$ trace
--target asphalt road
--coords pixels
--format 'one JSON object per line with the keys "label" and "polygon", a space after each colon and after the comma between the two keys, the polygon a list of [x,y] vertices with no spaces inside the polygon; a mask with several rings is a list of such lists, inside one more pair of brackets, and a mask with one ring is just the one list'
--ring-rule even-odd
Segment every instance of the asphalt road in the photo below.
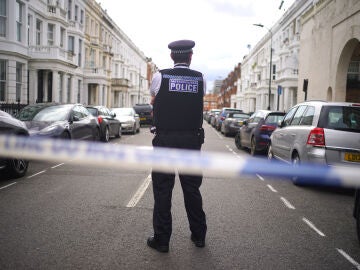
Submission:
{"label": "asphalt road", "polygon": [[[313,187],[299,187],[284,179],[266,178],[260,175],[232,178],[205,177],[201,188],[208,225],[207,243],[204,249],[196,248],[191,241],[180,185],[177,180],[173,194],[173,233],[168,254],[161,254],[147,247],[146,240],[152,233],[152,213],[153,201],[150,171],[139,166],[138,170],[110,169],[98,167],[80,167],[70,162],[59,163],[31,162],[28,173],[24,178],[12,180],[2,178],[0,182],[0,269],[360,269],[360,248],[356,237],[355,222],[352,216],[353,190],[337,188]],[[206,137],[203,151],[217,151],[240,157],[250,157],[248,152],[236,149],[233,137],[226,138],[205,123]],[[150,146],[152,135],[147,127],[143,127],[138,135],[124,135],[119,139],[111,139],[110,144],[128,144]]]}

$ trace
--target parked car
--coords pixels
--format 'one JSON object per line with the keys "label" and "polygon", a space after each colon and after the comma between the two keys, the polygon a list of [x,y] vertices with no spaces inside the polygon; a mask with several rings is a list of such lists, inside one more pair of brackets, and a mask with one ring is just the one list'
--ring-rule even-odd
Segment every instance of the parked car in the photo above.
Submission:
{"label": "parked car", "polygon": [[208,113],[207,118],[206,116],[206,120],[210,125],[211,123],[212,116],[213,118],[215,115],[215,113],[218,113],[222,110],[218,109],[211,109]]}
{"label": "parked car", "polygon": [[88,106],[86,107],[91,114],[98,119],[98,122],[100,126],[100,139],[105,142],[109,141],[110,137],[113,137],[120,138],[122,134],[122,130],[121,123],[116,117],[116,114],[106,107],[104,106]]}
{"label": "parked car", "polygon": [[221,111],[216,111],[213,113],[214,114],[210,116],[210,125],[215,128],[216,127],[217,117],[219,116],[220,112]]}
{"label": "parked car", "polygon": [[[360,166],[360,104],[317,101],[311,101],[298,104],[290,109],[275,131],[271,134],[271,143],[268,152],[268,158],[271,159],[275,158],[296,165],[303,163],[314,163],[333,166]],[[293,180],[295,184],[301,184],[303,180],[295,178]]]}
{"label": "parked car", "polygon": [[[6,135],[29,136],[29,133],[24,123],[11,116],[11,115],[5,112],[0,110],[0,135]],[[29,163],[27,160],[18,158],[6,158],[0,157],[0,172],[3,176],[3,172],[13,178],[17,178],[21,177],[25,175],[27,171]]]}
{"label": "parked car", "polygon": [[266,152],[268,150],[268,146],[270,142],[270,137],[272,133],[276,128],[279,121],[284,117],[285,113],[266,110],[259,110],[251,115],[249,119],[244,121],[242,126],[239,131],[235,136],[235,144],[238,149],[245,148],[251,149],[250,150],[251,155],[255,155],[259,152]]}
{"label": "parked car", "polygon": [[129,132],[133,134],[134,134],[140,131],[140,120],[139,116],[132,107],[126,107],[124,108],[112,108],[111,110],[116,114],[116,118],[121,122],[122,128],[122,132]]}
{"label": "parked car", "polygon": [[244,120],[250,119],[248,118],[250,117],[248,114],[244,113],[230,112],[232,113],[228,113],[221,125],[221,133],[222,133],[226,136],[234,135],[238,132],[240,128],[243,124]]}
{"label": "parked car", "polygon": [[244,112],[240,109],[224,107],[225,108],[222,108],[219,114],[216,118],[215,125],[216,130],[220,131],[222,123],[224,120],[227,114],[231,112],[236,112],[240,113]]}
{"label": "parked car", "polygon": [[17,118],[25,123],[31,136],[70,139],[93,140],[98,141],[100,138],[100,128],[97,120],[82,104],[68,104],[46,103],[39,103],[37,104],[29,105],[20,110]]}
{"label": "parked car", "polygon": [[138,114],[140,118],[140,125],[146,124],[148,125],[152,125],[153,121],[153,116],[152,112],[153,110],[153,106],[150,104],[137,104],[132,108],[135,110],[136,114]]}

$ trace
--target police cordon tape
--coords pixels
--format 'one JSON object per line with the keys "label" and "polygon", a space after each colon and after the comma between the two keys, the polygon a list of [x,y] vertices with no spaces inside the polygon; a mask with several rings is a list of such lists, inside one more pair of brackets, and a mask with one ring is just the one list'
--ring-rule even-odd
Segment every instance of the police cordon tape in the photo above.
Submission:
{"label": "police cordon tape", "polygon": [[117,145],[109,143],[54,139],[7,135],[0,135],[0,157],[22,158],[30,160],[38,160],[62,162],[67,162],[71,160],[71,163],[87,166],[109,167],[113,169],[151,169],[163,172],[179,172],[189,174],[201,174],[205,176],[222,177],[240,177],[244,175],[256,176],[254,175],[269,176],[283,180],[298,177],[304,183],[348,187],[360,187],[360,165],[349,167],[314,165],[306,164],[295,166],[281,162],[276,162],[258,158],[240,158],[231,154],[216,152],[198,151],[163,148],[149,148],[127,145]]}

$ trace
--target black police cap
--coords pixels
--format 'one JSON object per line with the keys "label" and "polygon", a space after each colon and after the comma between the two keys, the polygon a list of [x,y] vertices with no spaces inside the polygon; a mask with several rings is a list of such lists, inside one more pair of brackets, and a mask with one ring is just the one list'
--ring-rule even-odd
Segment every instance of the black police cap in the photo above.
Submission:
{"label": "black police cap", "polygon": [[176,40],[178,41],[174,41],[169,44],[168,47],[171,51],[171,53],[188,53],[192,52],[192,48],[195,46],[195,42],[191,40]]}

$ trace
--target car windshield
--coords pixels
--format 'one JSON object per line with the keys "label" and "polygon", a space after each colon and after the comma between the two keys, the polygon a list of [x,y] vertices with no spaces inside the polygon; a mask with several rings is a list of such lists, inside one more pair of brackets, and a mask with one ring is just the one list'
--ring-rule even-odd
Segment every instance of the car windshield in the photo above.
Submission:
{"label": "car windshield", "polygon": [[40,108],[35,106],[33,107],[28,107],[21,111],[18,118],[23,121],[50,121],[48,122],[57,121],[62,121],[67,119],[68,114],[69,110],[65,106],[59,105],[57,106],[42,107]]}
{"label": "car windshield", "polygon": [[319,123],[319,127],[331,129],[350,131],[356,132],[360,132],[360,107],[340,106],[323,106],[321,113],[322,117],[320,119]]}
{"label": "car windshield", "polygon": [[285,114],[271,114],[266,118],[265,123],[268,124],[276,124],[281,120],[283,119],[284,115]]}
{"label": "car windshield", "polygon": [[94,116],[98,115],[97,114],[97,109],[92,107],[87,107],[87,110]]}
{"label": "car windshield", "polygon": [[249,118],[249,115],[243,114],[233,114],[229,116],[232,118],[241,119],[245,119]]}
{"label": "car windshield", "polygon": [[117,109],[112,110],[119,116],[121,115],[122,116],[132,116],[133,114],[133,109],[131,108],[121,108]]}

